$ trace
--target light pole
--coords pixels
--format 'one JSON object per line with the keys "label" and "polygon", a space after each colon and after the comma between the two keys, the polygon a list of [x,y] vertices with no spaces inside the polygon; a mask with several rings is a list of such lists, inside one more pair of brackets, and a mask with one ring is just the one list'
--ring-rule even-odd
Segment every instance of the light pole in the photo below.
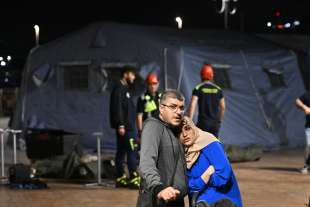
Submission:
{"label": "light pole", "polygon": [[36,46],[40,45],[39,44],[39,31],[40,29],[38,25],[34,25],[35,33],[35,38]]}
{"label": "light pole", "polygon": [[217,8],[217,12],[221,14],[222,13],[224,13],[224,25],[225,29],[228,29],[228,15],[234,15],[237,11],[237,7],[233,5],[230,4],[235,3],[235,4],[239,1],[237,0],[214,0],[217,1],[221,1],[221,5],[219,11]]}

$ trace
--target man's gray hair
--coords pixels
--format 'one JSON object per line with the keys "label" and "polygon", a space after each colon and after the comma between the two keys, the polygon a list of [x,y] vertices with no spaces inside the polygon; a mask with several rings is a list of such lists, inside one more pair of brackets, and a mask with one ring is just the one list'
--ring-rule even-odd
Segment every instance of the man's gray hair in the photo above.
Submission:
{"label": "man's gray hair", "polygon": [[160,100],[160,104],[164,103],[168,98],[172,98],[177,99],[180,101],[184,101],[185,99],[182,93],[177,90],[173,89],[168,89],[164,91],[161,96]]}

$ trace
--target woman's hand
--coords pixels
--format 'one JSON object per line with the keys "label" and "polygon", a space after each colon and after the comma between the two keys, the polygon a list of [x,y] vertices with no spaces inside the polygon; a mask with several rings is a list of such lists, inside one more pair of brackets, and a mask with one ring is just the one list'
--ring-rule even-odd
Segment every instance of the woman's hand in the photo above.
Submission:
{"label": "woman's hand", "polygon": [[214,167],[211,165],[207,168],[207,169],[201,176],[202,180],[207,184],[210,178],[210,177],[215,171]]}

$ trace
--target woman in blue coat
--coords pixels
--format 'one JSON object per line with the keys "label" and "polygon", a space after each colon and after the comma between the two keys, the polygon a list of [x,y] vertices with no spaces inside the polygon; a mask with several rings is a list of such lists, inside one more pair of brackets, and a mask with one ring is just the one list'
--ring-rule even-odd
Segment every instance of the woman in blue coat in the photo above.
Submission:
{"label": "woman in blue coat", "polygon": [[205,206],[228,207],[242,207],[242,202],[238,184],[229,161],[224,151],[222,143],[218,141],[218,139],[209,133],[201,130],[197,127],[195,125],[190,118],[185,117],[183,122],[182,131],[180,135],[180,139],[185,148],[185,152],[187,169],[186,173],[188,178],[189,193],[190,197],[195,194],[197,204],[205,203]]}

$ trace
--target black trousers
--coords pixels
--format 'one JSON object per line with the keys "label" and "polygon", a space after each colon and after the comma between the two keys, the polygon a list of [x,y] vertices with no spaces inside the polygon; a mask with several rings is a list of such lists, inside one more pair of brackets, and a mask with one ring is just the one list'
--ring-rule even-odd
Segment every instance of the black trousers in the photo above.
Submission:
{"label": "black trousers", "polygon": [[116,177],[120,177],[124,174],[124,170],[125,158],[127,154],[127,164],[128,170],[130,174],[135,171],[137,170],[137,153],[135,149],[133,147],[133,141],[136,141],[137,135],[138,134],[134,131],[126,131],[124,136],[120,136],[116,130],[117,138],[117,150],[115,159],[116,171]]}

